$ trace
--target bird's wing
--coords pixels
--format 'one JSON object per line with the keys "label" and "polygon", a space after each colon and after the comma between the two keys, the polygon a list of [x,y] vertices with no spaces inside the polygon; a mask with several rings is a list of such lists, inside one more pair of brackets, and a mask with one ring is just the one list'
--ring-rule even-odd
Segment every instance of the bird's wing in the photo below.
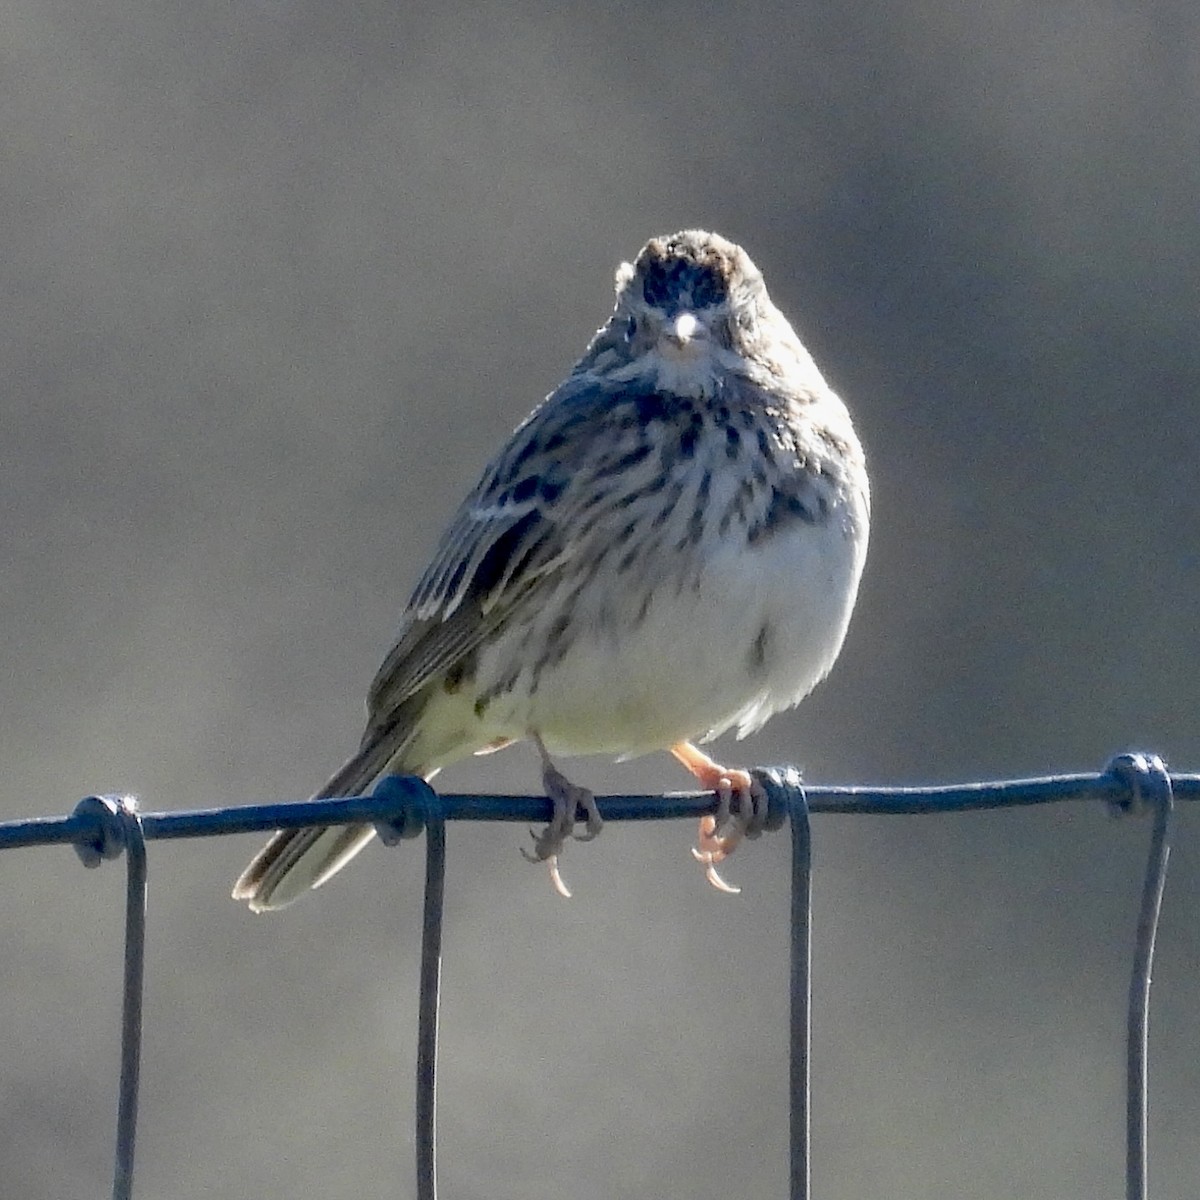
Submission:
{"label": "bird's wing", "polygon": [[490,633],[550,587],[573,552],[563,533],[561,507],[555,503],[566,486],[554,464],[538,454],[539,430],[527,422],[516,433],[457,513],[411,597],[396,643],[379,670],[368,694],[368,708],[373,717],[390,712],[430,681],[464,662]]}

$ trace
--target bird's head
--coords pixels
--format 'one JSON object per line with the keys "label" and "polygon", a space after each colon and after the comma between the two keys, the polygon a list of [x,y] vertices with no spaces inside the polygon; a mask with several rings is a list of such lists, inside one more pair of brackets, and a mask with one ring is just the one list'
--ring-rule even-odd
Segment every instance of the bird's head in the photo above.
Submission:
{"label": "bird's head", "polygon": [[622,264],[616,275],[617,298],[613,314],[594,341],[590,352],[591,366],[607,374],[639,371],[655,375],[658,385],[685,392],[703,390],[715,376],[734,365],[735,357],[748,355],[760,338],[760,314],[770,306],[760,273],[744,250],[716,234],[692,230],[650,240],[632,263]]}

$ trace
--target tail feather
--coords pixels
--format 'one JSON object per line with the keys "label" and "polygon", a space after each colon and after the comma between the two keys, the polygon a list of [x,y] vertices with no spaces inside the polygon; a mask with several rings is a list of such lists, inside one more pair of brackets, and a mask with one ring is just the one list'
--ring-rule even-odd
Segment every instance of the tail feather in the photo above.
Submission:
{"label": "tail feather", "polygon": [[280,909],[292,903],[307,891],[320,886],[368,844],[375,834],[374,826],[366,824],[279,830],[248,866],[235,885],[232,898],[247,901],[252,912],[260,912]]}
{"label": "tail feather", "polygon": [[[252,860],[235,883],[232,894],[234,899],[247,901],[252,912],[261,912],[283,908],[311,889],[321,886],[365,847],[375,834],[375,826],[368,824],[343,825],[279,830]],[[342,766],[311,799],[318,799],[359,794],[392,763],[399,769],[394,728],[370,732],[357,753]]]}

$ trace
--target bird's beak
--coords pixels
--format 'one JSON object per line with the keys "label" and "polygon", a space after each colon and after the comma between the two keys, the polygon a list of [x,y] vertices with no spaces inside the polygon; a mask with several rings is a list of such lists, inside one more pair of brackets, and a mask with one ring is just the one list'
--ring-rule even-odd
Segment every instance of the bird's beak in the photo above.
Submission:
{"label": "bird's beak", "polygon": [[692,312],[686,311],[680,313],[671,320],[664,329],[664,335],[672,344],[681,349],[688,345],[702,329],[701,322]]}

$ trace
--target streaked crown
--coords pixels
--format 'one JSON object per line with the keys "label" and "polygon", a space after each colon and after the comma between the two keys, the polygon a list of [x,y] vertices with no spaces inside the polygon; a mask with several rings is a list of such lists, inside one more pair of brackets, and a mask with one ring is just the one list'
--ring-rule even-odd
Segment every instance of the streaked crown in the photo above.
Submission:
{"label": "streaked crown", "polygon": [[739,246],[711,232],[689,230],[648,241],[633,263],[625,263],[616,271],[616,305],[608,322],[598,332],[575,370],[621,378],[628,369],[643,369],[651,386],[675,386],[689,393],[704,389],[719,372],[729,367],[722,355],[748,355],[761,339],[760,318],[773,310],[756,266]]}
{"label": "streaked crown", "polygon": [[650,239],[633,264],[624,264],[617,274],[619,300],[657,310],[663,317],[671,317],[684,310],[695,312],[736,304],[762,289],[761,275],[743,249],[716,234],[698,230],[687,230],[668,237]]}

